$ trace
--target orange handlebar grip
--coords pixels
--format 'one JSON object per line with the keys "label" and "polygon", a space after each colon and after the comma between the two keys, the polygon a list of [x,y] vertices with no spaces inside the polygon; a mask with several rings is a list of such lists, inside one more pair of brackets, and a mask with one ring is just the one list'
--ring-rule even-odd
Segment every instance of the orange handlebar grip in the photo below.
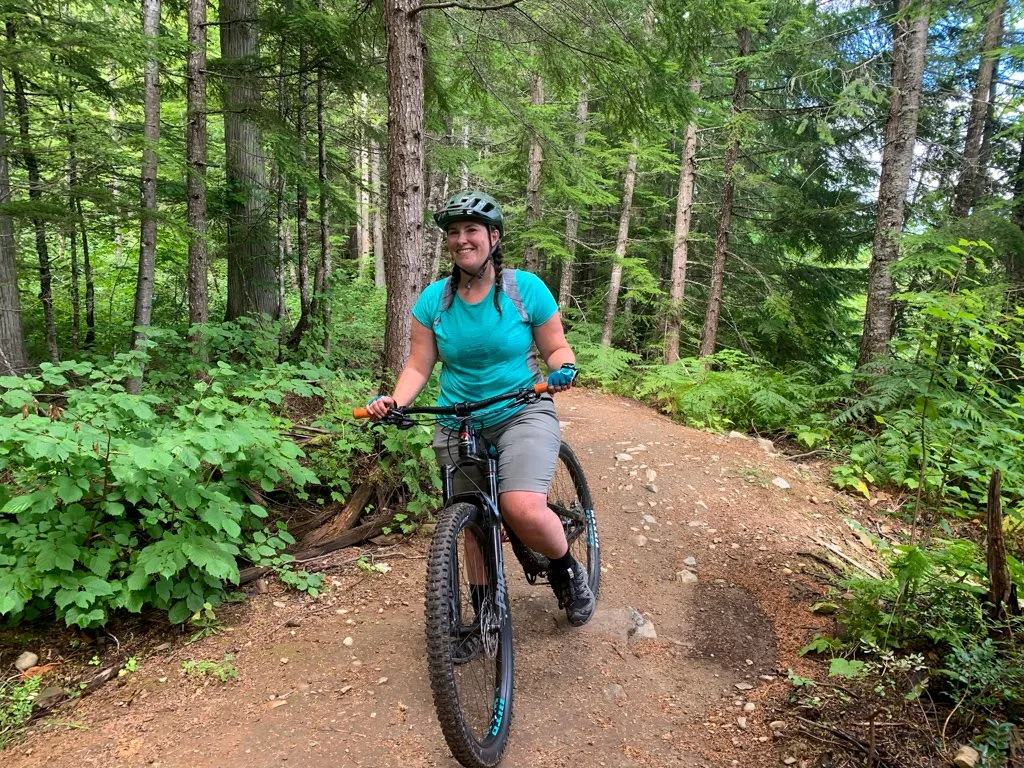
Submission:
{"label": "orange handlebar grip", "polygon": [[536,384],[535,384],[533,388],[536,394],[540,395],[546,393],[548,390],[548,384],[545,382],[541,382]]}
{"label": "orange handlebar grip", "polygon": [[354,418],[359,419],[365,419],[370,417],[370,414],[367,409],[363,408],[355,408],[352,412]]}

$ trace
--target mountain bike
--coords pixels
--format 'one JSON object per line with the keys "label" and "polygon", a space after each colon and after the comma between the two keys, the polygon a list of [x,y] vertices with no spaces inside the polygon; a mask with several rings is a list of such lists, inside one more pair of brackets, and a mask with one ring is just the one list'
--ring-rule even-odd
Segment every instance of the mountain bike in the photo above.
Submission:
{"label": "mountain bike", "polygon": [[[425,621],[428,670],[434,701],[443,734],[454,757],[466,768],[489,768],[499,763],[509,742],[514,691],[512,621],[504,569],[503,539],[507,539],[530,584],[546,583],[549,558],[526,547],[502,520],[499,506],[497,456],[474,424],[473,413],[504,400],[509,408],[536,401],[548,388],[542,384],[483,400],[446,407],[394,408],[378,423],[403,428],[436,422],[442,416],[456,418],[459,453],[442,466],[443,505],[433,537],[427,563]],[[590,490],[578,459],[566,442],[561,443],[555,472],[547,497],[548,506],[560,517],[573,557],[587,569],[589,584],[596,598],[600,580],[600,545]],[[476,485],[471,492],[455,492],[455,479],[459,472],[470,478],[478,470],[485,486]],[[367,418],[366,409],[355,409],[355,417]]]}

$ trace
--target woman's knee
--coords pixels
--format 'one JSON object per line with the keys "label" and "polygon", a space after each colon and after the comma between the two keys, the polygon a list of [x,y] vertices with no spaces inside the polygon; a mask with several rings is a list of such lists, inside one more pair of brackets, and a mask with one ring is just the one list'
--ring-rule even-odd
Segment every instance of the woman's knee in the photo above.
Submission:
{"label": "woman's knee", "polygon": [[545,494],[526,491],[509,491],[501,495],[500,502],[503,515],[515,522],[528,523],[543,519],[548,511]]}

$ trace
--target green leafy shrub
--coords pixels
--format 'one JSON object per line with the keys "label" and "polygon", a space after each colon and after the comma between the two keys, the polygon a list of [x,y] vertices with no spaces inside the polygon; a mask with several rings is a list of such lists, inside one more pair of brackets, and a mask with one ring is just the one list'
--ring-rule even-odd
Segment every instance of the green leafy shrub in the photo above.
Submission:
{"label": "green leafy shrub", "polygon": [[815,372],[809,368],[796,368],[790,371],[777,370],[738,351],[723,350],[708,358],[686,358],[669,365],[647,366],[636,393],[642,397],[651,399],[671,415],[695,427],[722,430],[731,428],[748,429],[764,432],[780,431],[809,420],[822,395],[821,389],[815,382]]}
{"label": "green leafy shrub", "polygon": [[317,478],[298,461],[303,453],[280,433],[286,421],[271,410],[287,392],[312,393],[320,391],[312,382],[326,373],[311,367],[265,364],[258,371],[216,362],[202,381],[176,379],[181,389],[171,388],[171,375],[139,396],[126,394],[122,382],[136,371],[142,355],[133,352],[104,363],[74,362],[42,366],[38,376],[0,378],[0,472],[5,480],[0,490],[0,614],[15,622],[52,610],[68,624],[83,627],[103,625],[112,609],[139,611],[149,605],[167,611],[171,622],[182,622],[206,604],[218,605],[238,579],[238,559],[263,563],[294,541],[286,530],[265,533],[266,509],[250,501],[248,488],[298,490]]}
{"label": "green leafy shrub", "polygon": [[16,737],[31,717],[33,703],[41,687],[41,676],[36,676],[23,681],[0,680],[0,751],[6,748],[12,739]]}

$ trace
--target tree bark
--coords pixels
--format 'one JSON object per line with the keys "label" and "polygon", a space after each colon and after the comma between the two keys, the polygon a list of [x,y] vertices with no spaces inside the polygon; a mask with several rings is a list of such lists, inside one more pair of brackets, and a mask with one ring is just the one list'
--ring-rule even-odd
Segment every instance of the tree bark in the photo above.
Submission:
{"label": "tree bark", "polygon": [[[371,137],[368,141],[370,165],[370,200],[372,227],[372,241],[376,274],[384,275],[384,258],[383,225],[381,212],[382,202],[380,179],[380,150],[375,140]],[[383,282],[377,287],[383,287]]]}
{"label": "tree bark", "polygon": [[76,205],[76,219],[81,231],[81,237],[83,261],[83,270],[85,282],[85,303],[86,333],[84,343],[85,349],[91,349],[95,342],[95,288],[92,269],[87,225],[83,214],[81,198],[77,197],[75,201]]}
{"label": "tree bark", "polygon": [[[25,346],[17,274],[17,250],[12,218],[0,209],[0,375],[19,375],[28,371],[31,367]],[[0,206],[8,206],[12,201],[10,182],[3,75],[0,69]]]}
{"label": "tree bark", "polygon": [[259,318],[264,315],[273,317],[277,310],[276,251],[270,221],[262,131],[254,115],[260,107],[258,72],[257,0],[220,0],[220,29],[222,64],[226,71],[225,104],[226,204],[228,281],[226,318],[232,320],[245,316]]}
{"label": "tree bark", "polygon": [[411,308],[423,286],[424,261],[422,248],[424,193],[423,164],[423,38],[421,16],[412,12],[418,7],[418,0],[383,0],[387,42],[388,145],[388,226],[385,253],[385,270],[387,285],[387,299],[384,362],[393,377],[398,375],[408,357],[411,326]]}
{"label": "tree bark", "polygon": [[[571,203],[567,213],[566,222],[565,244],[566,256],[563,262],[560,281],[558,304],[561,309],[565,308],[572,298],[573,273],[579,220],[579,212],[575,205]],[[589,104],[587,92],[584,85],[579,96],[575,115],[577,128],[574,140],[574,156],[578,165],[581,153],[585,142]]]}
{"label": "tree bark", "polygon": [[[717,227],[711,280],[702,336],[698,356],[703,357],[714,355],[720,318],[726,260],[735,183],[733,174],[739,154],[740,144],[738,139],[734,139],[728,148],[724,162],[724,180]],[[744,62],[739,62],[739,69],[735,73],[731,113],[733,120],[743,111],[747,92],[748,72]],[[741,29],[737,31],[739,59],[745,58],[750,53],[750,33],[748,29]]]}
{"label": "tree bark", "polygon": [[[207,38],[206,25],[207,13],[206,0],[188,0],[188,29],[189,49],[186,66],[187,106],[186,120],[187,202],[187,218],[189,229],[188,262],[188,294],[190,327],[209,322],[208,291],[208,265],[206,172],[207,166],[207,105],[206,58]],[[194,345],[199,345],[200,339],[197,335],[193,340]]]}
{"label": "tree bark", "polygon": [[634,150],[628,155],[623,194],[615,253],[615,259],[612,269],[606,306],[606,313],[601,342],[602,346],[611,346],[613,329],[618,303],[618,296],[621,285],[624,258],[627,252],[630,220],[637,163],[636,147],[637,143],[634,138],[633,145]]}
{"label": "tree bark", "polygon": [[[695,162],[697,125],[695,114],[686,127],[680,169],[670,280],[670,306],[667,314],[663,360],[666,365],[679,360],[679,340],[688,261],[688,249],[696,172]],[[696,77],[689,82],[690,91],[696,96],[700,90],[700,82]]]}
{"label": "tree bark", "polygon": [[[52,278],[45,223],[41,217],[35,215],[32,220],[35,233],[35,242],[39,265],[39,298],[43,307],[46,343],[50,362],[55,363],[61,361],[57,342],[52,290]],[[28,176],[30,200],[37,206],[41,205],[43,195],[42,184],[37,155],[32,147],[29,125],[29,113],[24,80],[17,65],[12,63],[11,68],[14,87],[20,138],[22,143],[21,154]],[[16,31],[15,22],[8,20],[6,24],[6,33],[9,43],[14,47],[16,40]]]}
{"label": "tree bark", "polygon": [[990,616],[995,621],[1005,620],[1007,613],[1017,613],[1016,599],[1008,569],[1001,501],[1001,474],[998,469],[993,472],[988,489],[986,530],[987,528],[987,572],[989,580],[989,589],[987,595],[987,600],[990,606]]}
{"label": "tree bark", "polygon": [[[329,198],[324,89],[325,75],[322,67],[318,71],[316,94],[318,162],[318,202],[320,245],[320,257],[314,277],[314,299],[316,316],[322,317],[324,329],[323,345],[326,354],[331,352],[331,335],[330,331],[331,305],[327,295],[332,269],[331,253],[329,237]],[[322,11],[322,0],[318,0],[317,8]]]}
{"label": "tree bark", "polygon": [[993,53],[1000,45],[1003,27],[1004,0],[994,0],[986,21],[980,53],[980,61],[974,87],[964,149],[961,171],[954,199],[953,215],[956,219],[966,217],[976,204],[980,186],[980,177],[983,172],[979,162],[986,119],[990,109],[991,86],[997,58]]}
{"label": "tree bark", "polygon": [[[277,231],[277,251],[278,259],[277,276],[278,304],[275,318],[284,326],[289,320],[287,305],[287,272],[288,256],[287,243],[287,181],[283,162],[278,158],[276,171],[277,213],[276,225]],[[285,126],[287,120],[285,71],[286,63],[286,39],[282,34],[278,54],[278,75],[277,79],[278,117],[280,125]],[[286,332],[282,328],[282,336]]]}
{"label": "tree bark", "polygon": [[[148,328],[151,324],[154,290],[157,225],[157,196],[156,191],[158,160],[157,150],[160,133],[160,89],[157,47],[160,19],[160,0],[142,0],[143,32],[148,48],[144,69],[144,142],[140,188],[140,253],[135,296],[132,347],[138,349],[147,336],[139,328]],[[141,389],[142,375],[128,380],[126,387],[129,393],[138,394]]]}
{"label": "tree bark", "polygon": [[470,172],[469,165],[466,159],[466,155],[468,155],[469,145],[469,125],[467,121],[461,126],[460,142],[460,146],[463,151],[463,159],[460,164],[460,184],[461,190],[468,190],[470,186]]}
{"label": "tree bark", "polygon": [[[893,26],[893,47],[889,109],[886,126],[867,301],[858,365],[863,366],[874,359],[888,354],[894,308],[891,268],[899,256],[899,236],[904,224],[904,209],[913,161],[928,29],[928,5],[911,4],[911,0],[899,0],[899,15]],[[912,8],[920,14],[912,20],[907,17]]]}
{"label": "tree bark", "polygon": [[[74,120],[74,106],[73,97],[69,95],[67,112],[68,130],[68,172],[70,231],[71,297],[72,301],[72,355],[77,357],[80,349],[81,329],[81,309],[80,274],[77,245],[78,217],[80,206],[77,189],[78,185],[76,142],[77,138]],[[85,233],[84,226],[82,232],[84,237]]]}
{"label": "tree bark", "polygon": [[[525,225],[528,230],[536,225],[541,219],[540,192],[541,175],[543,162],[543,149],[538,132],[533,131],[529,152],[525,215]],[[524,251],[524,267],[527,271],[538,272],[540,265],[540,253],[531,236]],[[544,105],[544,83],[539,73],[534,76],[531,98],[531,106],[536,107]]]}
{"label": "tree bark", "polygon": [[1012,220],[1017,226],[1024,230],[1024,137],[1022,137],[1018,157],[1018,163],[1013,183]]}
{"label": "tree bark", "polygon": [[[300,174],[297,180],[297,240],[301,315],[306,316],[311,314],[311,292],[309,262],[308,193],[303,176]],[[308,104],[308,77],[306,71],[308,67],[308,55],[306,45],[301,43],[299,53],[298,94],[297,115],[296,119],[300,166],[304,169],[306,164],[307,122],[306,116]]]}

